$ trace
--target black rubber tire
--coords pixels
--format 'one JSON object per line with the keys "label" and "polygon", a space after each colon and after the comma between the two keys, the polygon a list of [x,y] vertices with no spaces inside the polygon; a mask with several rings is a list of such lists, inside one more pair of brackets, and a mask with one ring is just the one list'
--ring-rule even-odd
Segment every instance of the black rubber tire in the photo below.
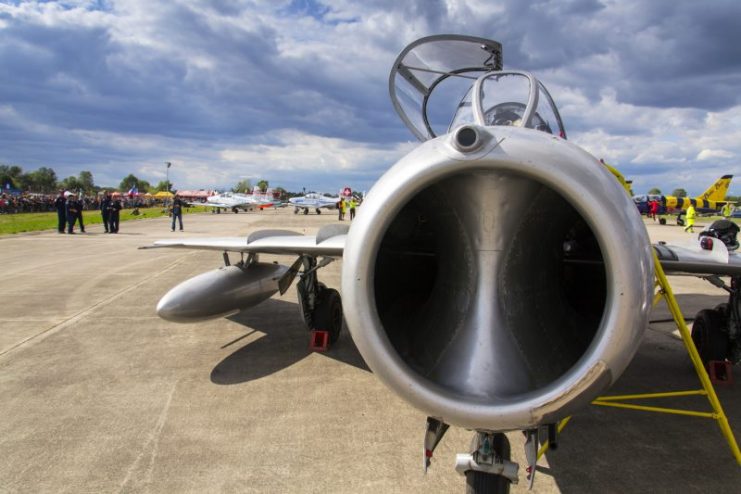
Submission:
{"label": "black rubber tire", "polygon": [[321,215],[321,210],[318,208],[316,208],[316,211],[317,215]]}
{"label": "black rubber tire", "polygon": [[705,309],[698,312],[695,317],[691,333],[692,339],[697,349],[703,364],[707,366],[709,361],[722,361],[727,358],[729,351],[729,340],[727,334],[722,331],[725,322],[722,313],[718,311],[709,309]]}
{"label": "black rubber tire", "polygon": [[343,323],[343,315],[341,299],[339,292],[334,289],[325,289],[320,292],[318,303],[315,308],[312,320],[315,329],[329,331],[329,340],[330,344],[334,344],[339,338]]}
{"label": "black rubber tire", "polygon": [[666,219],[664,218],[660,218],[659,221],[660,225],[666,225]]}
{"label": "black rubber tire", "polygon": [[[465,475],[466,477],[466,494],[506,494],[510,492],[511,481],[508,478],[497,475],[475,471],[467,471]],[[509,442],[505,434],[497,434],[495,437],[493,447],[506,460],[510,460],[511,453]],[[476,437],[474,434],[471,445],[471,451],[477,448]]]}
{"label": "black rubber tire", "polygon": [[730,306],[728,302],[722,303],[717,305],[714,309],[719,315],[722,319],[722,326],[724,329],[727,328],[727,324],[729,315]]}
{"label": "black rubber tire", "polygon": [[303,214],[306,215],[308,214],[308,208],[304,208],[306,209],[303,209]]}
{"label": "black rubber tire", "polygon": [[232,207],[232,210],[234,214],[238,214],[239,211],[238,210],[235,206],[233,209]]}
{"label": "black rubber tire", "polygon": [[298,214],[299,210],[300,209],[296,208],[294,210],[294,214]]}

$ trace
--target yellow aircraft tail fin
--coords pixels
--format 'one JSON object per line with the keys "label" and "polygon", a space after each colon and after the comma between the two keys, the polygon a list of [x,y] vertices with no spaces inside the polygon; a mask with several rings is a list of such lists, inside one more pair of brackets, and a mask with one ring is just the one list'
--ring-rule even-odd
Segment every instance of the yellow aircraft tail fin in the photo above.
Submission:
{"label": "yellow aircraft tail fin", "polygon": [[719,179],[712,185],[700,196],[697,198],[713,201],[724,201],[727,192],[731,182],[733,175],[725,175]]}

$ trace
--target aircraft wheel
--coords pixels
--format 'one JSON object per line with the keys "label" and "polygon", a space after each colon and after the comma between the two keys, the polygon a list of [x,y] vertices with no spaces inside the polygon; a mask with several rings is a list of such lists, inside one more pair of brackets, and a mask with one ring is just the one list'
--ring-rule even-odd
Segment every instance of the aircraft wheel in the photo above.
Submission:
{"label": "aircraft wheel", "polygon": [[729,339],[726,333],[722,331],[725,323],[722,312],[716,310],[706,309],[698,312],[695,318],[691,333],[692,339],[698,351],[701,361],[705,366],[710,361],[724,361],[728,355],[729,345]]}
{"label": "aircraft wheel", "polygon": [[660,225],[666,225],[666,219],[664,218],[660,218],[659,221]]}
{"label": "aircraft wheel", "polygon": [[235,206],[233,209],[232,207],[232,211],[236,214],[238,214],[238,210]]}
{"label": "aircraft wheel", "polygon": [[294,210],[294,214],[298,214],[299,210],[299,208],[295,208]]}
{"label": "aircraft wheel", "polygon": [[[466,494],[506,494],[510,492],[511,481],[505,477],[488,473],[470,470],[465,473],[466,479]],[[504,460],[510,460],[510,444],[505,434],[496,434],[493,443],[494,450],[498,452]],[[471,451],[478,449],[477,435],[474,435],[471,444]]]}
{"label": "aircraft wheel", "polygon": [[303,214],[306,215],[308,214],[308,208],[307,208],[303,210]]}
{"label": "aircraft wheel", "polygon": [[334,289],[325,289],[320,292],[319,300],[314,311],[313,318],[313,322],[316,329],[328,331],[330,344],[334,344],[338,340],[343,322],[343,316],[341,298],[339,292]]}
{"label": "aircraft wheel", "polygon": [[321,213],[321,211],[318,207],[316,210],[317,215],[320,215]]}

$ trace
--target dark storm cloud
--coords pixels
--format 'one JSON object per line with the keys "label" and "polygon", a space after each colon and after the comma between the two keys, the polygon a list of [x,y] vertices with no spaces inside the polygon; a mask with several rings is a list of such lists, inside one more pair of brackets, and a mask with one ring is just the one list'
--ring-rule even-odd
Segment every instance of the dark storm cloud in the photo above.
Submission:
{"label": "dark storm cloud", "polygon": [[[28,2],[0,5],[0,162],[14,162],[31,169],[38,166],[65,167],[62,176],[95,166],[101,174],[115,178],[116,169],[143,162],[142,170],[159,170],[161,162],[175,159],[217,169],[225,176],[238,176],[243,170],[275,168],[275,174],[290,183],[308,182],[311,174],[326,180],[319,162],[321,145],[304,148],[306,165],[286,164],[291,152],[276,154],[275,162],[260,160],[261,145],[298,149],[291,139],[332,138],[331,146],[346,141],[359,161],[364,151],[378,160],[342,171],[347,177],[369,183],[396,157],[376,153],[381,146],[391,148],[412,138],[388,103],[387,74],[396,55],[408,43],[421,36],[443,33],[472,34],[503,42],[505,67],[532,70],[549,85],[565,116],[570,135],[597,147],[607,141],[620,147],[613,153],[639,172],[651,167],[661,173],[662,160],[692,163],[702,150],[708,156],[734,155],[730,133],[714,135],[723,125],[704,129],[707,111],[725,112],[739,104],[741,61],[737,32],[741,2],[721,0],[702,3],[690,1],[500,1],[298,0],[275,2],[229,0],[153,2],[141,0],[92,1],[72,0],[63,3]],[[657,159],[649,164],[652,142],[661,142],[668,126],[674,134],[691,128],[695,148],[683,134],[682,158],[657,148]],[[186,175],[194,187],[209,176],[205,175]],[[733,122],[733,117],[723,112],[721,123]]]}

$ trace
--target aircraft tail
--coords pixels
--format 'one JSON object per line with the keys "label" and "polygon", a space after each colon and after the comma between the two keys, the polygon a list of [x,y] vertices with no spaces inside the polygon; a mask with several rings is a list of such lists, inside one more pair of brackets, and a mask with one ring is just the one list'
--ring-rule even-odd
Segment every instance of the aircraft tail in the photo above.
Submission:
{"label": "aircraft tail", "polygon": [[724,201],[733,176],[734,175],[725,175],[719,179],[704,192],[699,198],[706,200],[715,201]]}

